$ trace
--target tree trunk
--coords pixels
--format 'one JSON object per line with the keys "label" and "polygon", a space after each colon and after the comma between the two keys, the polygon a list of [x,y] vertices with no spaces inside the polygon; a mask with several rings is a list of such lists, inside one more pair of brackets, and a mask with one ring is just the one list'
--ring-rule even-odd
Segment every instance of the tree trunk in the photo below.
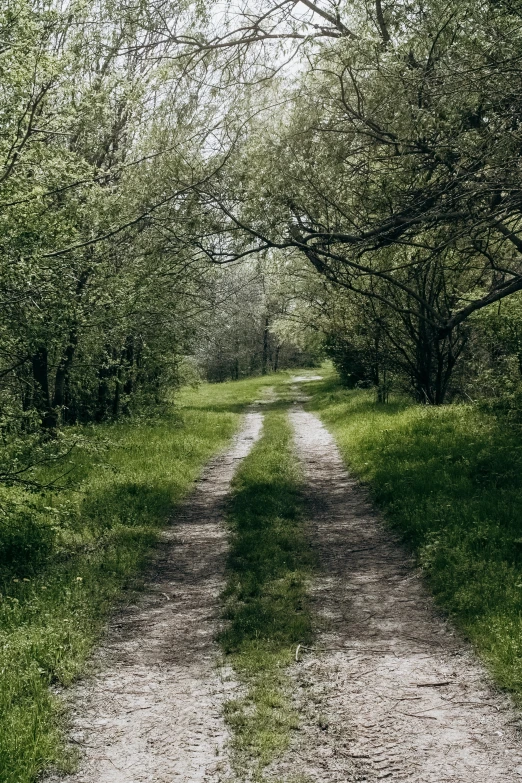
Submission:
{"label": "tree trunk", "polygon": [[414,374],[413,383],[416,399],[423,404],[443,405],[445,401],[456,364],[465,344],[465,337],[455,335],[453,332],[443,338],[437,338],[432,335],[423,335],[424,339],[420,339],[417,346],[417,366]]}
{"label": "tree trunk", "polygon": [[115,382],[115,388],[113,400],[112,410],[112,414],[114,418],[118,418],[120,411],[121,387],[121,382],[119,377],[117,375]]}
{"label": "tree trunk", "polygon": [[55,429],[58,423],[58,419],[57,414],[51,403],[48,375],[48,352],[46,346],[40,346],[32,356],[32,367],[34,387],[34,404],[41,417],[42,426],[44,429],[51,430]]}
{"label": "tree trunk", "polygon": [[[112,368],[106,364],[103,364],[98,370],[98,396],[95,417],[96,421],[101,422],[106,418],[108,412],[111,407],[111,403],[109,379],[112,373]],[[106,348],[106,363],[110,362],[110,357],[112,352],[110,348]]]}
{"label": "tree trunk", "polygon": [[134,363],[134,339],[131,335],[126,341],[125,356],[128,369],[128,374],[125,382],[123,391],[126,396],[130,396],[134,390],[134,377],[133,373]]}
{"label": "tree trunk", "polygon": [[280,345],[281,344],[277,344],[276,347],[274,357],[274,362],[273,371],[277,373],[279,363]]}
{"label": "tree trunk", "polygon": [[262,365],[261,372],[263,376],[267,374],[268,361],[269,339],[269,319],[267,315],[265,318],[263,334],[263,344],[262,361]]}
{"label": "tree trunk", "polygon": [[63,409],[65,402],[65,395],[67,382],[77,346],[78,338],[76,330],[69,335],[69,343],[65,350],[56,372],[54,393],[53,400],[53,408]]}
{"label": "tree trunk", "polygon": [[388,403],[389,397],[389,393],[388,380],[386,368],[383,368],[381,373],[379,377],[377,388],[377,401],[384,404]]}

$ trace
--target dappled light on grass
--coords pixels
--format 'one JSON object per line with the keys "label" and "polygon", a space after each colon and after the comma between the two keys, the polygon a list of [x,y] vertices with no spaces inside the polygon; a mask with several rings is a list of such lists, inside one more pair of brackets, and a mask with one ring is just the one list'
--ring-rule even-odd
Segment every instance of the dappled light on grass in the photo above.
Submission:
{"label": "dappled light on grass", "polygon": [[342,390],[332,380],[322,386],[318,383],[311,407],[318,412],[335,437],[348,464],[362,480],[368,483],[374,499],[386,512],[386,517],[417,554],[440,605],[455,618],[487,661],[498,682],[522,697],[522,517],[522,447],[519,431],[473,405],[455,405],[437,408],[394,402],[388,405],[376,405],[370,392]]}

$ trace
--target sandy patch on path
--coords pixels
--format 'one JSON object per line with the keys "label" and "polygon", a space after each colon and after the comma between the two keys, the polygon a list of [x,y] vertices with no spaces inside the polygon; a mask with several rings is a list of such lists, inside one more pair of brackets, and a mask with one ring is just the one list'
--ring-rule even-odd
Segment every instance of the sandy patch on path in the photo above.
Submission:
{"label": "sandy patch on path", "polygon": [[320,557],[321,572],[313,588],[313,602],[319,626],[315,650],[303,650],[301,662],[292,667],[296,708],[301,712],[303,725],[286,757],[272,766],[270,773],[291,780],[307,780],[323,783],[388,780],[415,783],[515,783],[522,780],[522,746],[512,724],[518,722],[509,701],[491,687],[480,664],[447,622],[438,614],[412,563],[378,518],[354,479],[348,475],[332,437],[315,416],[298,408],[289,414],[296,431],[296,445],[304,468],[309,500],[311,537]]}
{"label": "sandy patch on path", "polygon": [[246,414],[242,428],[229,451],[210,463],[192,494],[164,533],[143,594],[136,605],[124,609],[112,619],[105,642],[97,656],[99,674],[76,687],[70,697],[73,707],[71,739],[79,746],[83,754],[79,772],[65,779],[69,783],[218,783],[230,774],[224,748],[229,736],[222,716],[222,706],[234,685],[228,672],[222,668],[215,638],[219,625],[219,596],[224,584],[224,573],[227,544],[223,520],[223,502],[238,464],[248,453],[262,431],[262,414],[254,410]]}
{"label": "sandy patch on path", "polygon": [[299,376],[294,376],[290,379],[292,383],[299,383],[306,382],[323,380],[323,376],[319,375],[301,375]]}

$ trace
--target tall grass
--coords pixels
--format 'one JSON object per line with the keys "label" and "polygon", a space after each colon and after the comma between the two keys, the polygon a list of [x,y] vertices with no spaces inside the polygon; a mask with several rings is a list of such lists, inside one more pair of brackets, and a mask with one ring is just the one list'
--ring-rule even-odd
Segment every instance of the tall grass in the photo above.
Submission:
{"label": "tall grass", "polygon": [[233,729],[236,770],[241,779],[260,780],[263,768],[287,746],[291,730],[298,725],[298,717],[290,705],[285,669],[291,663],[298,642],[309,643],[311,635],[311,621],[305,586],[313,563],[302,522],[301,480],[291,442],[291,433],[284,408],[277,404],[266,414],[263,437],[243,463],[234,481],[229,513],[231,532],[231,549],[228,572],[228,584],[225,595],[229,624],[221,639],[222,645],[246,690],[245,696],[227,705],[227,719]]}
{"label": "tall grass", "polygon": [[362,480],[368,484],[377,503],[385,510],[387,519],[416,553],[438,602],[467,634],[499,683],[522,699],[522,440],[520,430],[472,405],[454,405],[437,408],[414,405],[399,401],[384,405],[377,405],[369,392],[343,390],[331,379],[314,385],[314,397],[310,407],[317,412],[334,435],[347,463]]}
{"label": "tall grass", "polygon": [[168,411],[152,420],[99,426],[84,434],[101,448],[91,453],[82,452],[73,457],[70,489],[31,495],[15,489],[3,489],[0,502],[0,783],[32,783],[43,769],[54,766],[64,769],[69,765],[61,735],[60,705],[48,686],[55,684],[68,685],[81,673],[109,611],[126,587],[139,587],[139,575],[159,529],[165,525],[169,514],[190,488],[206,461],[226,444],[239,424],[239,417],[246,404],[256,397],[260,386],[273,380],[268,378],[183,390]]}

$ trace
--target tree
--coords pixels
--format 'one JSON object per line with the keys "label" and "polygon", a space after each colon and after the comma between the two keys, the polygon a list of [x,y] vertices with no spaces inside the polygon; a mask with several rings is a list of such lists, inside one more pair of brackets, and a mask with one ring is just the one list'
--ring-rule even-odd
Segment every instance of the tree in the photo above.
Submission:
{"label": "tree", "polygon": [[205,310],[203,321],[196,330],[197,345],[193,349],[198,364],[204,377],[211,381],[220,381],[276,371],[313,362],[316,358],[316,354],[299,345],[279,327],[281,321],[288,316],[292,297],[288,287],[282,284],[280,271],[273,260],[264,264],[256,263],[244,264],[237,268],[215,269],[211,279],[207,279],[206,292],[212,296],[212,306]]}
{"label": "tree", "polygon": [[[166,242],[162,222],[186,224],[192,186],[214,169],[214,158],[204,161],[200,151],[212,130],[207,118],[212,106],[202,104],[197,90],[189,85],[180,65],[167,62],[174,43],[163,41],[153,27],[148,8],[119,9],[111,3],[73,3],[64,8],[50,0],[42,4],[13,0],[3,9],[0,24],[4,48],[0,55],[2,90],[0,105],[0,222],[3,234],[0,249],[1,330],[4,338],[0,358],[0,380],[4,401],[14,420],[35,421],[22,414],[35,409],[45,431],[55,431],[60,421],[96,420],[115,415],[128,406],[126,400],[149,389],[154,398],[163,382],[170,384],[189,324],[184,322],[194,291],[194,270],[185,240]],[[171,21],[185,13],[179,3],[162,6]]]}
{"label": "tree", "polygon": [[[336,285],[372,300],[401,318],[423,356],[432,355],[423,371],[417,361],[419,397],[442,403],[465,336],[461,328],[471,314],[522,289],[520,202],[518,179],[520,79],[513,76],[519,73],[520,17],[517,7],[502,3],[461,4],[456,8],[436,3],[388,6],[375,30],[360,12],[353,36],[343,36],[309,57],[310,65],[296,89],[282,94],[291,108],[283,120],[275,117],[255,126],[227,181],[223,176],[204,197],[214,203],[214,219],[222,241],[208,250],[219,260],[275,249],[298,249],[319,273]],[[227,229],[231,241],[224,251],[222,237]]]}

